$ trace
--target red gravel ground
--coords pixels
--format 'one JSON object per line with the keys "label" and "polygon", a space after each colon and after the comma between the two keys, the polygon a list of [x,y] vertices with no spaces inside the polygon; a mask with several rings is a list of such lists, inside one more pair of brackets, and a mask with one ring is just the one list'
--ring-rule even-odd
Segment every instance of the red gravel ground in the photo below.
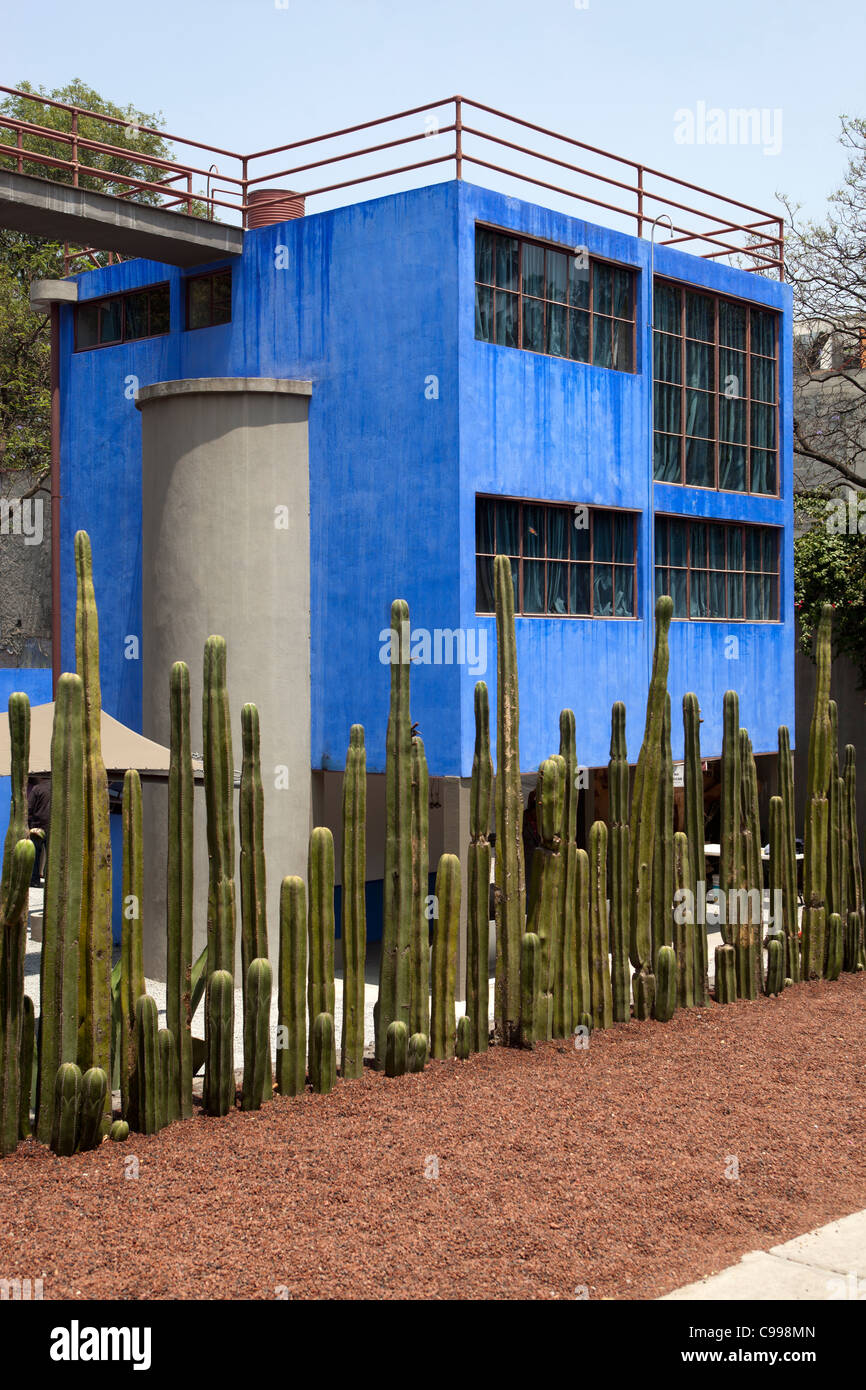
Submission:
{"label": "red gravel ground", "polygon": [[[44,1279],[44,1298],[246,1299],[293,1298],[569,1298],[585,1286],[591,1299],[652,1298],[735,1262],[745,1252],[784,1240],[866,1206],[864,1125],[866,974],[792,987],[780,998],[679,1012],[670,1024],[631,1023],[594,1035],[587,1051],[551,1042],[531,1054],[496,1049],[465,1062],[431,1063],[423,1075],[390,1080],[373,1072],[326,1097],[278,1098],[257,1114],[195,1119],[68,1159],[59,1159],[30,1139],[0,1165],[0,1274]],[[132,1156],[139,1160],[138,1180],[124,1176]],[[730,1155],[739,1161],[739,1181],[730,1180]]]}

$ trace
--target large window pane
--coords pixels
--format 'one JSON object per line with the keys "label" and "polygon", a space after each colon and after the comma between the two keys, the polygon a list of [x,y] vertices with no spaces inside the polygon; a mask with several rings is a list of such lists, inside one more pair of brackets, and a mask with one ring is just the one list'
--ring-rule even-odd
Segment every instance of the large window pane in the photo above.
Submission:
{"label": "large window pane", "polygon": [[715,386],[715,348],[710,344],[686,341],[686,382],[688,386],[699,387],[705,390],[712,390]]}
{"label": "large window pane", "polygon": [[686,323],[685,332],[687,337],[713,342],[714,337],[714,301],[708,296],[691,292],[686,292]]}
{"label": "large window pane", "polygon": [[613,320],[613,369],[621,371],[633,371],[633,348],[634,326],[632,322],[623,320]]}
{"label": "large window pane", "polygon": [[614,515],[614,560],[621,563],[632,564],[634,556],[634,522],[631,516]]}
{"label": "large window pane", "polygon": [[495,518],[494,503],[489,499],[476,499],[476,552],[491,555],[495,553]]}
{"label": "large window pane", "polygon": [[726,614],[725,608],[726,578],[724,572],[711,571],[709,573],[708,608],[707,614],[708,618],[724,618]]}
{"label": "large window pane", "polygon": [[568,611],[568,565],[560,563],[549,563],[547,567],[547,611],[552,614],[565,615]]}
{"label": "large window pane", "polygon": [[772,528],[765,528],[762,533],[762,559],[764,571],[774,573],[778,570],[778,534]]}
{"label": "large window pane", "polygon": [[688,618],[687,591],[687,574],[685,570],[672,569],[668,572],[669,584],[668,591],[673,603],[673,616],[677,618]]}
{"label": "large window pane", "polygon": [[759,571],[762,567],[762,540],[759,528],[749,526],[745,528],[745,569],[749,571]]}
{"label": "large window pane", "polygon": [[581,524],[585,521],[589,522],[590,518],[584,513],[579,513],[574,516],[571,536],[572,558],[589,561],[591,557],[591,524]]}
{"label": "large window pane", "polygon": [[738,570],[743,568],[743,553],[742,528],[737,526],[727,528],[727,553],[728,557],[727,564],[728,570]]}
{"label": "large window pane", "polygon": [[728,610],[727,617],[741,620],[743,616],[743,575],[729,574],[727,581]]}
{"label": "large window pane", "polygon": [[688,553],[688,523],[686,522],[672,519],[669,523],[669,561],[671,565],[685,567],[687,563]]}
{"label": "large window pane", "polygon": [[766,311],[751,309],[751,352],[770,357],[775,356],[775,315]]}
{"label": "large window pane", "polygon": [[188,299],[188,328],[196,329],[208,326],[211,321],[211,277],[205,276],[190,280],[187,285]]}
{"label": "large window pane", "polygon": [[590,313],[572,309],[569,313],[570,336],[568,353],[572,359],[585,362],[589,362],[590,324]]}
{"label": "large window pane", "polygon": [[556,507],[547,509],[547,554],[549,558],[565,560],[569,558],[569,537],[571,516],[563,507]]}
{"label": "large window pane", "polygon": [[720,374],[719,389],[724,396],[729,399],[745,398],[747,390],[747,359],[745,354],[737,351],[733,351],[722,348],[720,352],[720,361],[719,368]]}
{"label": "large window pane", "polygon": [[653,300],[653,315],[655,328],[674,334],[681,334],[681,294],[679,289],[670,285],[657,283],[654,287]]}
{"label": "large window pane", "polygon": [[691,544],[690,563],[692,568],[707,568],[707,529],[704,523],[692,523],[690,529],[690,540]]}
{"label": "large window pane", "polygon": [[150,324],[149,329],[151,336],[170,332],[170,290],[167,284],[150,291]]}
{"label": "large window pane", "polygon": [[631,272],[617,269],[613,269],[613,316],[621,318],[633,318],[632,297],[632,290],[633,276]]}
{"label": "large window pane", "polygon": [[475,337],[483,341],[492,342],[494,337],[494,325],[493,317],[494,303],[494,290],[476,284],[475,301]]}
{"label": "large window pane", "polygon": [[517,291],[519,287],[519,241],[515,238],[511,238],[499,235],[496,239],[496,284],[500,288],[512,291]]}
{"label": "large window pane", "polygon": [[526,560],[523,566],[524,598],[524,611],[528,613],[544,613],[544,574],[545,566],[543,561],[530,561]]}
{"label": "large window pane", "polygon": [[519,297],[514,294],[496,291],[496,326],[495,339],[498,344],[517,348],[519,340],[519,328],[518,315]]}
{"label": "large window pane", "polygon": [[681,429],[681,405],[682,395],[680,387],[657,384],[654,389],[654,420],[655,428],[665,432],[679,434]]}
{"label": "large window pane", "polygon": [[567,348],[567,308],[563,305],[548,303],[547,308],[547,351],[550,355],[565,356]]}
{"label": "large window pane", "polygon": [[101,343],[111,343],[120,341],[122,333],[122,305],[120,299],[102,300],[99,338]]}
{"label": "large window pane", "polygon": [[746,448],[725,444],[720,444],[719,473],[719,486],[720,490],[737,491],[745,491],[747,486],[746,467]]}
{"label": "large window pane", "polygon": [[140,339],[148,335],[148,293],[145,291],[140,293],[128,295],[125,300],[125,315],[124,336],[126,340]]}
{"label": "large window pane", "polygon": [[544,248],[526,243],[523,247],[523,264],[522,287],[524,294],[542,298],[544,286]]}
{"label": "large window pane", "polygon": [[630,567],[615,565],[613,569],[614,583],[614,610],[615,616],[622,617],[634,616],[634,569]]}
{"label": "large window pane", "polygon": [[76,344],[78,348],[89,348],[97,346],[99,342],[99,303],[92,304],[85,302],[78,306],[76,324]]}
{"label": "large window pane", "polygon": [[542,352],[544,348],[543,315],[543,301],[523,298],[523,348],[531,350]]}
{"label": "large window pane", "polygon": [[775,494],[777,490],[776,477],[776,457],[774,453],[760,450],[752,449],[750,454],[751,466],[751,491],[758,493]]}
{"label": "large window pane", "polygon": [[751,409],[751,444],[755,447],[766,449],[774,449],[776,442],[775,434],[776,414],[775,406],[753,403]]}
{"label": "large window pane", "polygon": [[686,435],[704,438],[710,438],[714,436],[714,397],[707,392],[686,390]]}
{"label": "large window pane", "polygon": [[545,295],[547,299],[565,303],[567,298],[568,274],[568,259],[565,254],[547,250],[546,255],[546,280]]}
{"label": "large window pane", "polygon": [[520,555],[520,510],[518,502],[508,501],[501,501],[496,504],[496,553],[514,556]]}
{"label": "large window pane", "polygon": [[763,579],[760,575],[746,574],[745,579],[745,620],[760,620],[764,619],[763,600]]}
{"label": "large window pane", "polygon": [[678,484],[682,482],[681,470],[681,442],[679,438],[656,433],[654,440],[654,480]]}
{"label": "large window pane", "polygon": [[675,383],[679,384],[682,380],[681,357],[681,340],[670,335],[657,332],[654,335],[654,376],[657,381]]}
{"label": "large window pane", "polygon": [[712,568],[724,570],[726,563],[725,534],[726,530],[724,526],[710,524],[707,529],[708,564]]}
{"label": "large window pane", "polygon": [[589,309],[590,299],[590,268],[587,257],[575,254],[569,258],[569,302],[572,306]]}
{"label": "large window pane", "polygon": [[593,567],[593,579],[594,615],[599,617],[608,616],[613,616],[613,597],[612,566],[608,564],[600,564],[596,563]]}
{"label": "large window pane", "polygon": [[495,234],[486,228],[478,227],[476,231],[475,242],[475,280],[488,284],[494,284],[494,278]]}
{"label": "large window pane", "polygon": [[692,570],[690,578],[690,616],[694,619],[706,618],[708,614],[707,593],[707,575],[705,571],[697,570]]}
{"label": "large window pane", "polygon": [[593,311],[598,314],[611,315],[613,310],[612,268],[607,265],[593,263]]}
{"label": "large window pane", "polygon": [[535,557],[543,557],[545,553],[545,510],[542,506],[526,505],[523,510],[523,553],[528,556]]}
{"label": "large window pane", "polygon": [[766,402],[775,402],[775,363],[770,360],[753,356],[751,360],[751,392],[753,399]]}
{"label": "large window pane", "polygon": [[593,556],[595,560],[609,561],[613,559],[613,522],[612,513],[600,511],[594,514],[593,521]]}
{"label": "large window pane", "polygon": [[572,614],[589,614],[591,609],[591,567],[587,564],[570,565],[570,610]]}
{"label": "large window pane", "polygon": [[714,470],[714,445],[709,440],[686,439],[686,484],[690,486],[710,488],[715,487]]}
{"label": "large window pane", "polygon": [[744,306],[732,303],[721,299],[719,305],[719,339],[722,344],[739,349],[745,349],[746,343],[746,312]]}
{"label": "large window pane", "polygon": [[721,440],[736,443],[745,443],[747,419],[746,414],[746,402],[742,400],[736,400],[719,397],[719,434]]}
{"label": "large window pane", "polygon": [[612,351],[612,321],[607,318],[603,318],[593,315],[593,365],[611,369],[613,364]]}
{"label": "large window pane", "polygon": [[668,551],[668,523],[664,518],[658,517],[655,523],[655,562],[657,566],[666,564]]}
{"label": "large window pane", "polygon": [[493,572],[493,559],[476,558],[476,609],[480,612],[491,612],[495,611]]}

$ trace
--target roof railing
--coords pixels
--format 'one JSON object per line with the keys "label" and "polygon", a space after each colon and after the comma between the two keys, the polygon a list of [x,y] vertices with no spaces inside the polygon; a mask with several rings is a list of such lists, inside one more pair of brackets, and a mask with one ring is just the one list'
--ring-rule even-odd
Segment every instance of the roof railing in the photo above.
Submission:
{"label": "roof railing", "polygon": [[[278,180],[291,180],[291,190],[309,202],[342,193],[448,166],[459,180],[469,165],[503,180],[506,193],[524,185],[545,190],[570,207],[598,208],[614,215],[641,238],[666,212],[673,223],[669,235],[656,244],[684,249],[708,259],[731,257],[741,268],[784,278],[784,224],[782,216],[459,95],[246,155],[11,87],[0,86],[0,94],[34,103],[33,121],[0,113],[0,166],[31,173],[80,186],[81,182],[117,196],[213,219],[219,210],[248,226],[254,191],[257,221],[270,204],[281,205],[286,188],[274,189],[273,201],[261,196]],[[103,122],[107,138],[118,128],[157,137],[172,147],[172,158],[164,158],[80,133],[81,119]],[[60,130],[39,123],[37,107],[65,110],[69,128]],[[110,160],[110,168],[89,162],[97,155]],[[412,159],[423,144],[434,153]],[[393,165],[388,157],[399,149],[403,157]],[[354,138],[376,132],[366,144]]]}

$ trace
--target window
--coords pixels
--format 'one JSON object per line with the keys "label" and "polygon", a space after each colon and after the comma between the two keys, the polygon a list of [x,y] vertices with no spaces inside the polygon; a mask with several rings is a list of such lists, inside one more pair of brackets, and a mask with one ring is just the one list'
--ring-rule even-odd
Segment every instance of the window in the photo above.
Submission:
{"label": "window", "polygon": [[476,497],[476,610],[483,613],[494,612],[493,557],[498,553],[510,556],[515,589],[515,612],[530,615],[626,618],[636,616],[636,559],[637,515],[631,512],[485,497]]}
{"label": "window", "polygon": [[714,522],[693,521],[657,515],[655,522],[655,595],[668,594],[673,599],[674,618],[772,622],[779,620],[779,533],[777,528]]}
{"label": "window", "polygon": [[231,268],[189,278],[186,282],[186,329],[198,329],[231,322],[231,293],[232,279]]}
{"label": "window", "polygon": [[576,254],[573,250],[547,245],[477,226],[475,244],[476,261],[475,332],[476,339],[628,372],[634,372],[635,314],[635,271]]}
{"label": "window", "polygon": [[654,298],[654,476],[657,481],[716,489],[777,495],[778,489],[777,320],[774,312],[656,280]]}
{"label": "window", "polygon": [[165,334],[170,331],[170,285],[166,282],[118,295],[82,301],[76,306],[75,323],[75,350],[80,351]]}

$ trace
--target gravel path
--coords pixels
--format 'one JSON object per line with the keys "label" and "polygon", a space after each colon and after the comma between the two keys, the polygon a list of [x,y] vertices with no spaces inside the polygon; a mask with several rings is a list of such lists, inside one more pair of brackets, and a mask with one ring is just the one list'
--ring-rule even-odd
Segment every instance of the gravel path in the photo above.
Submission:
{"label": "gravel path", "polygon": [[631,1022],[594,1035],[587,1051],[552,1042],[532,1054],[496,1049],[465,1062],[431,1063],[423,1075],[391,1080],[372,1072],[324,1097],[277,1098],[256,1114],[234,1113],[221,1121],[202,1117],[62,1161],[29,1139],[0,1164],[0,1270],[4,1277],[44,1277],[44,1298],[568,1298],[652,1298],[732,1264],[748,1251],[775,1244],[866,1206],[863,1043],[866,1020],[866,974],[792,987],[780,998],[679,1012],[670,1024]]}

